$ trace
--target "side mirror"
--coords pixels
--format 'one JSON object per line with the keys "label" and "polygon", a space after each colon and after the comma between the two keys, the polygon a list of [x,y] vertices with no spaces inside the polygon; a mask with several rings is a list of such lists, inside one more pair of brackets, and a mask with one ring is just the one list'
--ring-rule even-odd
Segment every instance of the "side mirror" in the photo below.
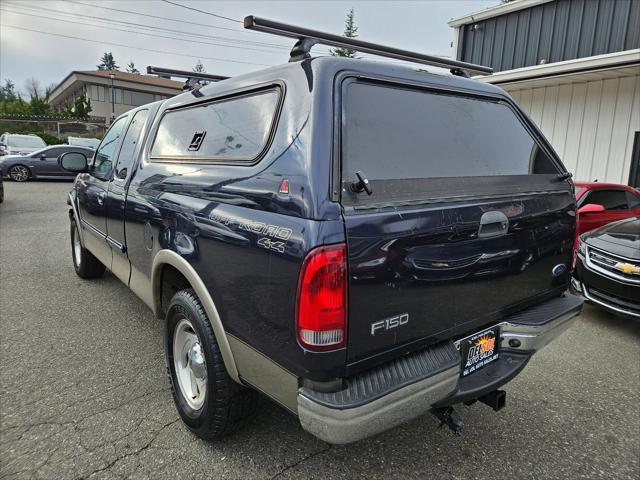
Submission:
{"label": "side mirror", "polygon": [[46,154],[43,153],[39,155],[39,158],[42,160],[46,160]]}
{"label": "side mirror", "polygon": [[86,157],[83,153],[75,152],[66,152],[59,156],[58,161],[58,165],[65,170],[76,173],[81,173],[88,172],[88,162]]}
{"label": "side mirror", "polygon": [[578,210],[578,214],[583,214],[596,213],[605,211],[605,207],[601,205],[597,204],[587,204],[583,206]]}

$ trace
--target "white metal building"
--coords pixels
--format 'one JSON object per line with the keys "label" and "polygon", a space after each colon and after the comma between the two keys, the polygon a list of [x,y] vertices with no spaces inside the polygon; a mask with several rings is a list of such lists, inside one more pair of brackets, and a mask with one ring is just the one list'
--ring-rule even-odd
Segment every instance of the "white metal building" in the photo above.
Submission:
{"label": "white metal building", "polygon": [[576,180],[589,181],[596,180],[640,186],[640,47],[640,1],[608,0],[569,1],[565,0],[516,0],[449,22],[455,30],[454,47],[457,59],[492,65],[496,73],[480,80],[499,85],[511,94],[542,130]]}

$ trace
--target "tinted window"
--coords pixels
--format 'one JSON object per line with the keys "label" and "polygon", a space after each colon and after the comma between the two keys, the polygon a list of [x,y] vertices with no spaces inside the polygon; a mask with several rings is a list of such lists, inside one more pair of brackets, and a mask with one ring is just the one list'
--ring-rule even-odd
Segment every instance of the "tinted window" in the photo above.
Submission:
{"label": "tinted window", "polygon": [[275,116],[279,95],[276,89],[264,92],[196,106],[189,108],[167,112],[160,123],[151,152],[151,158],[165,157],[194,160],[254,160],[266,145]]}
{"label": "tinted window", "polygon": [[105,135],[94,156],[93,168],[92,169],[93,173],[103,177],[111,171],[115,149],[118,144],[119,139],[127,117],[122,117],[116,121]]}
{"label": "tinted window", "polygon": [[[65,148],[58,147],[56,148],[52,148],[43,150],[41,153],[45,153],[47,158],[48,157],[56,157],[56,158],[63,153],[64,153],[69,150]],[[86,152],[82,152],[80,153],[84,153]]]}
{"label": "tinted window", "polygon": [[148,110],[141,110],[136,113],[128,127],[127,131],[123,139],[123,143],[118,156],[115,177],[122,179],[126,178],[130,169],[136,149],[138,143],[148,114]]}
{"label": "tinted window", "polygon": [[636,208],[640,207],[640,193],[637,194],[626,191],[628,192],[626,192],[629,208]]}
{"label": "tinted window", "polygon": [[347,87],[343,128],[343,170],[346,180],[354,180],[356,171],[361,170],[371,180],[431,178],[438,177],[461,177],[557,173],[557,169],[545,153],[541,150],[515,114],[506,104],[467,97],[388,87],[357,82],[353,82]]}
{"label": "tinted window", "polygon": [[628,208],[627,196],[625,190],[610,190],[600,189],[589,192],[586,198],[582,203],[582,205],[591,204],[602,205],[607,210],[623,210]]}

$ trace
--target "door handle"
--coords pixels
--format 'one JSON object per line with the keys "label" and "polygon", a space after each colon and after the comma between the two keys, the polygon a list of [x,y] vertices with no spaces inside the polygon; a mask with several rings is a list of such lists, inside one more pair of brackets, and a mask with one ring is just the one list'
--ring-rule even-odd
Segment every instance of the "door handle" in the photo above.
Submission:
{"label": "door handle", "polygon": [[97,202],[101,207],[104,203],[104,201],[106,194],[105,192],[102,192],[97,195]]}
{"label": "door handle", "polygon": [[479,229],[478,230],[478,238],[487,238],[503,236],[507,233],[509,225],[509,221],[506,215],[500,211],[489,211],[491,212],[486,212],[481,216]]}

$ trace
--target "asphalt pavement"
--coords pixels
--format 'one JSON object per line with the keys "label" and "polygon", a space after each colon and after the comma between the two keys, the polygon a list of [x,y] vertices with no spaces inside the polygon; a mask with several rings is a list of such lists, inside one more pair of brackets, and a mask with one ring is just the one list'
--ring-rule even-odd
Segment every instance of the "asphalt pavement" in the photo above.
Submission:
{"label": "asphalt pavement", "polygon": [[640,324],[586,306],[580,321],[533,359],[523,373],[503,388],[507,391],[507,407],[496,413],[481,403],[458,409],[464,422],[464,435],[458,438],[428,415],[377,436],[348,446],[330,446],[304,432],[294,417],[265,399],[254,417],[239,433],[219,441],[206,442],[192,435],[177,417],[165,372],[162,347],[162,325],[143,303],[110,273],[98,280],[84,281],[76,276],[72,267],[66,197],[71,184],[62,182],[5,183],[5,201],[0,207],[0,479],[144,479],[249,479],[296,478],[330,480],[335,478],[400,479],[639,479],[640,473]]}

